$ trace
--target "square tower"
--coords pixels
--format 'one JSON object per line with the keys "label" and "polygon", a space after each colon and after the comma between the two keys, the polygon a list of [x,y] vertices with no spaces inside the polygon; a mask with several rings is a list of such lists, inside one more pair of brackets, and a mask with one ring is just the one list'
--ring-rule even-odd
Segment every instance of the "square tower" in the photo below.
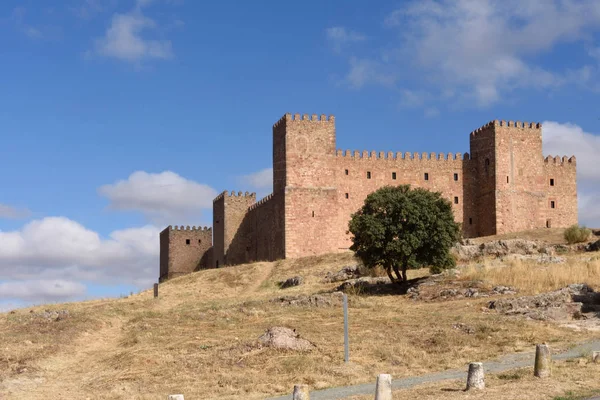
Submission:
{"label": "square tower", "polygon": [[212,265],[212,228],[200,227],[169,226],[160,233],[160,271],[159,282],[175,277],[193,272],[199,269],[208,268]]}

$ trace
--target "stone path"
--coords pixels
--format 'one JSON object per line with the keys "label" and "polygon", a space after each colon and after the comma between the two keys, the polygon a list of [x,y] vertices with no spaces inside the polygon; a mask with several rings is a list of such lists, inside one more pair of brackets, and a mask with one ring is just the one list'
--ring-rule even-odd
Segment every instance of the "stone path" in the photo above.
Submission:
{"label": "stone path", "polygon": [[[417,385],[442,381],[447,380],[466,380],[467,372],[466,366],[463,370],[452,370],[412,377],[397,379],[393,379],[392,384],[393,389],[399,389],[410,388]],[[335,400],[357,395],[373,395],[375,392],[375,383],[376,377],[373,377],[373,383],[363,384],[312,391],[310,393],[311,400]],[[531,352],[510,354],[493,361],[483,362],[485,373],[497,373],[522,367],[533,366],[536,352]],[[595,341],[586,342],[579,345],[566,352],[552,355],[552,360],[565,360],[580,357],[585,354],[589,354],[593,351],[600,351],[600,339]],[[291,394],[293,386],[293,382],[290,387],[290,394],[285,396],[273,397],[266,400],[284,400],[293,399]],[[600,400],[600,398],[594,398]]]}

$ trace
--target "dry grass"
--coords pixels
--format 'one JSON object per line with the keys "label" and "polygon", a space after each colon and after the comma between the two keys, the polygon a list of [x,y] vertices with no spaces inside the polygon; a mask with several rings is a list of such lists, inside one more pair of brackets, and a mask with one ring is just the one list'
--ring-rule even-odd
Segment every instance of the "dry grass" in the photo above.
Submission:
{"label": "dry grass", "polygon": [[480,264],[471,264],[462,270],[461,278],[467,280],[481,280],[493,285],[503,285],[516,287],[524,294],[537,294],[559,289],[573,283],[587,283],[590,287],[600,288],[600,257],[591,257],[587,254],[578,256],[569,256],[565,264],[538,264],[532,261],[512,260],[501,263],[495,263],[488,260]]}
{"label": "dry grass", "polygon": [[[355,262],[350,253],[333,255],[202,271],[161,284],[159,299],[153,299],[151,290],[122,299],[56,305],[51,308],[70,310],[70,319],[49,323],[50,327],[37,326],[28,321],[29,310],[20,310],[15,314],[0,314],[0,360],[16,360],[28,370],[19,374],[12,361],[0,363],[0,392],[8,398],[55,399],[67,390],[72,398],[117,399],[157,399],[172,393],[184,393],[186,398],[221,399],[256,399],[289,392],[294,383],[306,383],[317,389],[366,382],[382,371],[401,377],[462,367],[472,360],[485,360],[505,353],[529,350],[537,343],[546,341],[559,350],[593,335],[584,331],[578,332],[544,322],[528,321],[481,312],[485,299],[467,299],[438,303],[417,303],[401,295],[369,296],[349,295],[351,363],[343,363],[343,319],[341,307],[285,307],[270,301],[278,296],[308,294],[331,291],[339,284],[322,282],[325,273]],[[276,325],[294,327],[300,335],[316,344],[316,351],[299,353],[255,348],[256,339],[268,328]],[[304,276],[305,285],[283,290],[278,287],[278,282],[294,275]],[[457,321],[475,328],[475,334],[467,334],[452,327]],[[425,275],[427,270],[409,271],[409,278]],[[38,350],[28,351],[23,340],[31,340]]]}
{"label": "dry grass", "polygon": [[[533,377],[533,368],[524,368],[498,374],[486,374],[486,389],[482,391],[464,391],[466,382],[454,380],[430,385],[422,385],[413,389],[397,390],[393,392],[393,399],[406,399],[427,400],[443,398],[449,400],[478,399],[529,400],[534,399],[567,400],[587,399],[595,395],[600,395],[597,382],[597,377],[600,372],[600,364],[591,364],[585,359],[578,359],[565,362],[555,362],[553,366],[553,374],[551,378],[543,380]],[[353,396],[347,400],[363,400],[372,399],[373,395],[367,396]]]}

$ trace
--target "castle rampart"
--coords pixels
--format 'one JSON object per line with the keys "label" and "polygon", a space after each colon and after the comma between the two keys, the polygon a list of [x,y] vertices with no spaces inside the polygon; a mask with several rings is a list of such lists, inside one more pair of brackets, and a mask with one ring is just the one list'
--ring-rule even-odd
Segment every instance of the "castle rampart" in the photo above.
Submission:
{"label": "castle rampart", "polygon": [[[384,186],[406,184],[438,192],[452,203],[455,220],[460,223],[464,237],[474,237],[548,227],[565,227],[577,222],[576,157],[543,157],[541,144],[542,124],[529,122],[493,120],[469,133],[470,150],[463,153],[403,152],[336,149],[335,116],[287,113],[273,125],[273,193],[258,201],[254,193],[224,191],[213,200],[213,247],[203,250],[212,267],[238,264],[246,262],[306,256],[347,250],[352,245],[347,230],[349,217],[361,207],[367,195]],[[168,265],[168,273],[189,270],[189,266],[179,268],[164,259],[188,259],[166,246],[161,232],[161,276],[164,276],[163,265]],[[206,234],[207,230],[183,229],[169,229],[170,236],[195,232]]]}
{"label": "castle rampart", "polygon": [[185,226],[169,226],[160,233],[160,272],[159,281],[187,274],[200,269],[212,267],[213,262],[211,258],[212,250],[212,228],[207,227]]}

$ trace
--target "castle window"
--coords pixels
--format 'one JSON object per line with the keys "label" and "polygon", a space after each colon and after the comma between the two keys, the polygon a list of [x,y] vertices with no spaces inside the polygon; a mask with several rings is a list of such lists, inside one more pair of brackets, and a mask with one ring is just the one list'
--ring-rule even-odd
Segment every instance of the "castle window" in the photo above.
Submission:
{"label": "castle window", "polygon": [[395,180],[396,180],[397,176],[396,177],[396,172],[392,172],[392,179]]}
{"label": "castle window", "polygon": [[216,268],[219,268],[219,262],[217,259],[216,264]]}
{"label": "castle window", "polygon": [[349,193],[345,193],[345,198],[348,199],[349,197]]}
{"label": "castle window", "polygon": [[550,180],[550,186],[554,186],[554,180],[552,177]]}
{"label": "castle window", "polygon": [[371,172],[369,171],[367,171],[367,179],[371,179]]}
{"label": "castle window", "polygon": [[429,180],[429,175],[428,173],[424,173],[424,180],[427,181]]}
{"label": "castle window", "polygon": [[489,159],[486,158],[485,161],[485,172],[488,173],[489,171],[489,166],[490,162]]}
{"label": "castle window", "polygon": [[458,173],[454,173],[454,181],[458,181]]}
{"label": "castle window", "polygon": [[202,243],[201,239],[199,239],[198,242],[200,245]]}
{"label": "castle window", "polygon": [[349,170],[347,169],[345,169],[345,175],[349,175]]}
{"label": "castle window", "polygon": [[551,221],[549,218],[546,222],[546,226],[547,228],[551,228]]}
{"label": "castle window", "polygon": [[472,218],[469,218],[469,224],[472,225]]}
{"label": "castle window", "polygon": [[315,213],[316,212],[312,211],[312,217],[315,217]]}
{"label": "castle window", "polygon": [[551,201],[550,203],[550,207],[554,209],[556,205],[555,202],[556,201]]}
{"label": "castle window", "polygon": [[190,245],[191,241],[190,239],[186,239],[186,245]]}
{"label": "castle window", "polygon": [[454,204],[458,204],[459,202],[459,198],[455,196],[454,199]]}
{"label": "castle window", "polygon": [[507,183],[509,183],[509,176],[506,177]]}

